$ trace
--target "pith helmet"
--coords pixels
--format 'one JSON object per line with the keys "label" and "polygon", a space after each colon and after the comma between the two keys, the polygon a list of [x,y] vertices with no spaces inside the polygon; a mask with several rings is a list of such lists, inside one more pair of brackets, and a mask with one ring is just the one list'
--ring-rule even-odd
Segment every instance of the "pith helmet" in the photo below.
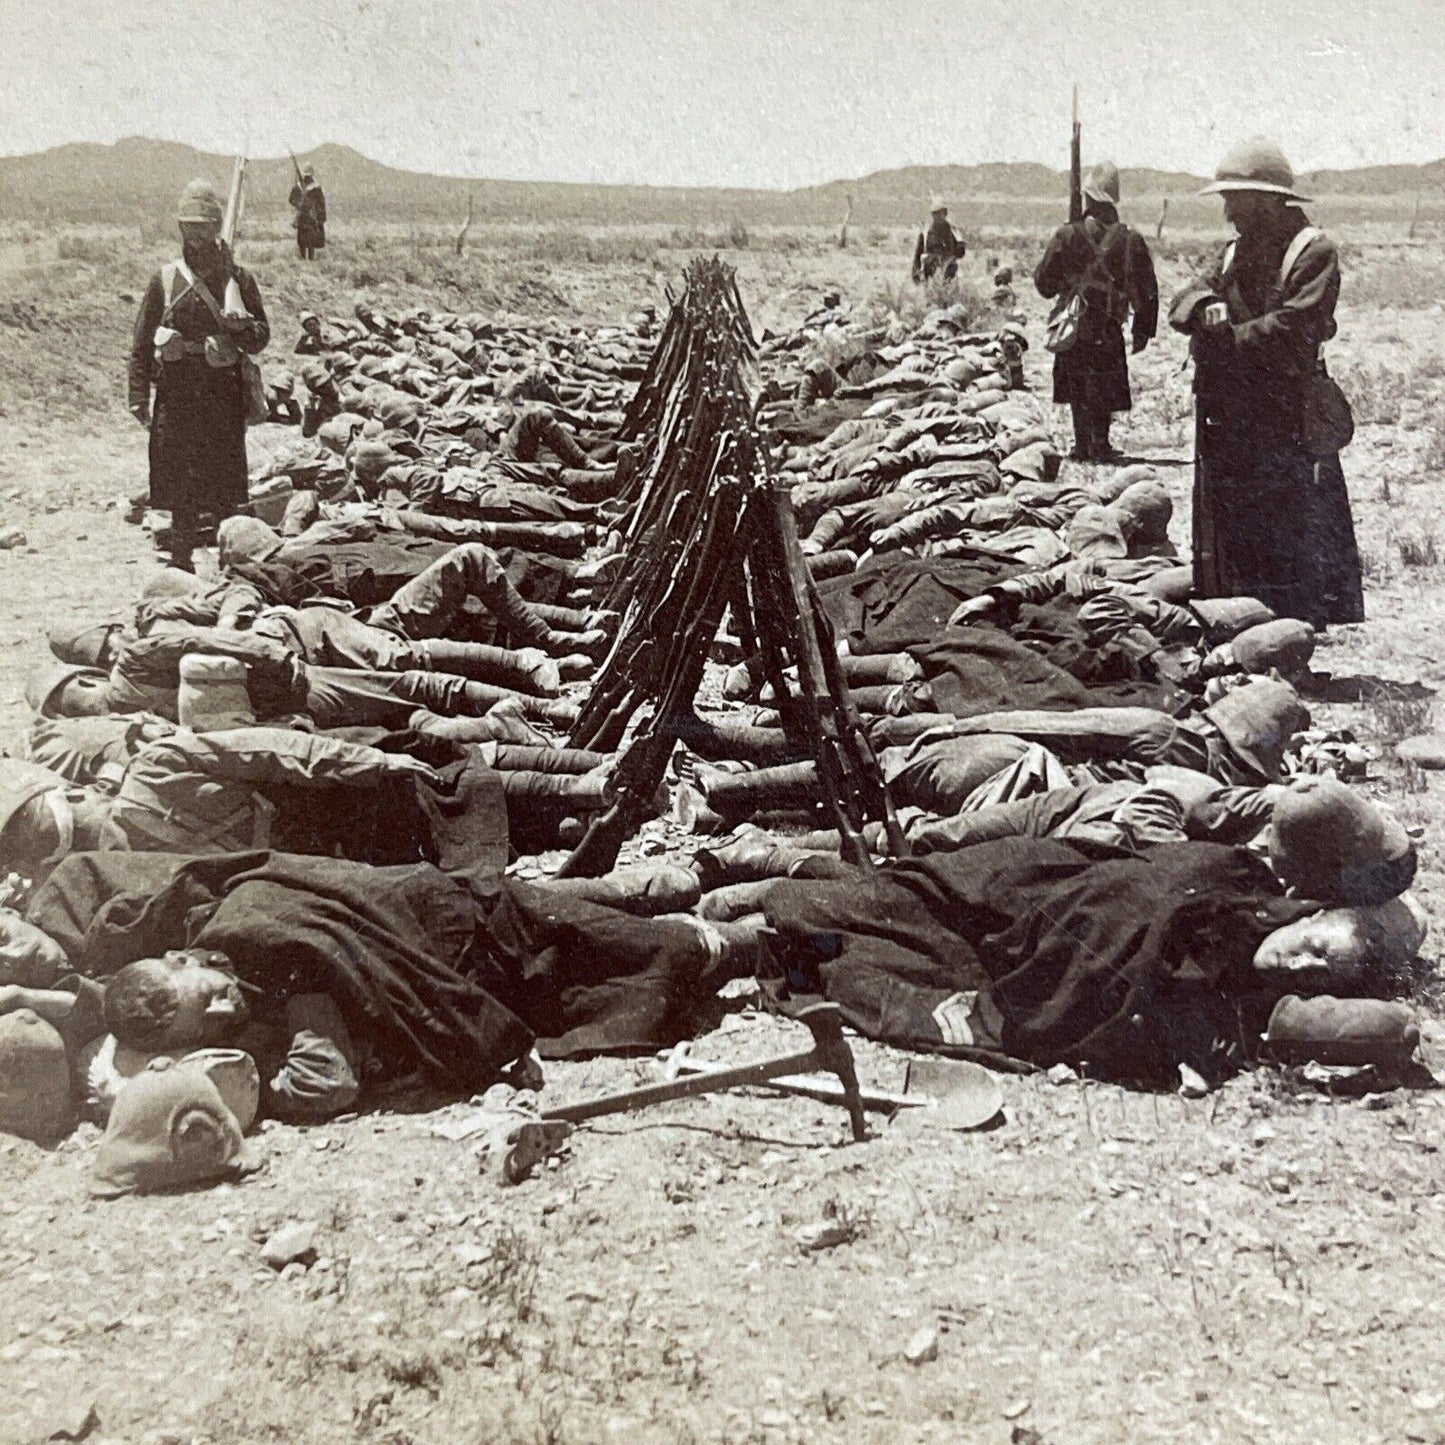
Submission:
{"label": "pith helmet", "polygon": [[931,197],[930,206],[930,212],[934,214],[944,212],[949,208],[946,201],[941,195],[935,194]]}
{"label": "pith helmet", "polygon": [[1262,674],[1275,670],[1287,678],[1306,672],[1315,647],[1315,631],[1309,623],[1294,618],[1283,618],[1250,627],[1235,637],[1232,644],[1236,662],[1241,668],[1249,673]]}
{"label": "pith helmet", "polygon": [[1236,756],[1250,766],[1268,783],[1279,779],[1285,752],[1293,736],[1309,727],[1309,713],[1290,684],[1261,677],[1229,693],[1206,710],[1205,715],[1216,727]]}
{"label": "pith helmet", "polygon": [[0,1131],[39,1141],[50,1141],[65,1133],[74,1121],[70,1095],[70,1073],[64,1042],[56,1029],[29,1009],[21,1009],[0,1017]]}
{"label": "pith helmet", "polygon": [[205,180],[197,179],[188,183],[182,192],[178,206],[177,217],[178,222],[206,222],[221,223],[224,218],[224,207],[214,186]]}
{"label": "pith helmet", "polygon": [[78,629],[68,628],[51,629],[47,637],[52,654],[60,661],[91,667],[109,666],[113,636],[125,631],[126,623],[119,621],[111,621]]}
{"label": "pith helmet", "polygon": [[26,683],[26,698],[33,711],[42,716],[55,716],[49,709],[58,692],[69,682],[80,676],[106,676],[105,670],[82,664],[57,662],[44,664],[32,670]]}
{"label": "pith helmet", "polygon": [[0,758],[0,835],[23,806],[34,798],[51,791],[64,790],[66,783],[64,779],[47,769],[20,759]]}
{"label": "pith helmet", "polygon": [[1120,177],[1116,165],[1109,161],[1103,161],[1093,167],[1083,182],[1082,191],[1085,197],[1099,202],[1117,205],[1120,200]]}
{"label": "pith helmet", "polygon": [[1215,180],[1201,190],[1200,194],[1252,191],[1281,195],[1296,202],[1310,199],[1296,192],[1294,171],[1278,145],[1264,138],[1254,138],[1241,143],[1229,151],[1217,167]]}
{"label": "pith helmet", "polygon": [[1398,821],[1376,808],[1370,800],[1331,777],[1303,777],[1284,792],[1275,805],[1271,819],[1270,860],[1280,880],[1304,897],[1355,905],[1378,905],[1403,892],[1413,880],[1415,861],[1410,839]]}

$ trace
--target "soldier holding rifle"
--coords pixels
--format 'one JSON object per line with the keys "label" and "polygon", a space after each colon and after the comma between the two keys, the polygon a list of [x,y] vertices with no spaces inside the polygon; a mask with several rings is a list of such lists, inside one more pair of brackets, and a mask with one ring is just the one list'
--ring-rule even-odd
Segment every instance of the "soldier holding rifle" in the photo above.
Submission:
{"label": "soldier holding rifle", "polygon": [[299,255],[304,260],[314,259],[316,251],[325,247],[326,202],[322,189],[316,180],[312,166],[301,167],[293,155],[292,159],[297,179],[290,193],[289,201],[295,213],[294,220]]}
{"label": "soldier holding rifle", "polygon": [[202,179],[186,185],[177,208],[183,254],[160,268],[151,279],[135,323],[129,365],[129,406],[134,417],[149,428],[150,505],[171,512],[170,565],[193,572],[191,555],[203,511],[219,521],[247,505],[246,396],[241,354],[256,355],[269,343],[269,323],[254,279],[234,262],[229,245],[221,239],[225,212],[215,187]]}
{"label": "soldier holding rifle", "polygon": [[1114,164],[1102,161],[1082,183],[1082,216],[1057,230],[1035,272],[1035,283],[1042,296],[1059,299],[1055,316],[1072,315],[1072,331],[1055,340],[1058,328],[1051,327],[1048,348],[1054,352],[1054,402],[1070,406],[1075,440],[1071,456],[1080,461],[1109,462],[1120,459],[1110,440],[1112,413],[1130,409],[1132,402],[1122,329],[1132,311],[1132,353],[1139,354],[1156,333],[1159,294],[1152,259],[1144,239],[1119,219],[1120,179]]}

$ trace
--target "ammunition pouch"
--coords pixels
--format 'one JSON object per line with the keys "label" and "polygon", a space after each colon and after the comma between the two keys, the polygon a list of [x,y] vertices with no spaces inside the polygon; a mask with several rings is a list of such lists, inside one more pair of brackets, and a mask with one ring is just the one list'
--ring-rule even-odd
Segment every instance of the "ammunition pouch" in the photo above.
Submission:
{"label": "ammunition pouch", "polygon": [[234,367],[239,363],[241,354],[239,349],[230,336],[223,333],[218,333],[207,336],[204,343],[204,353],[207,364],[214,368]]}
{"label": "ammunition pouch", "polygon": [[175,362],[183,360],[191,348],[182,335],[171,327],[162,325],[157,327],[154,336],[155,358],[158,363]]}

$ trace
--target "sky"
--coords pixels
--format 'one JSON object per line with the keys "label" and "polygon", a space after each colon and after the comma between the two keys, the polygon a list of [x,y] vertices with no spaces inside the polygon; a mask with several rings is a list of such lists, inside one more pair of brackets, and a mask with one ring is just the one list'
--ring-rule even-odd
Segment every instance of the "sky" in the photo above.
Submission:
{"label": "sky", "polygon": [[1445,149],[1445,0],[942,0],[296,0],[0,0],[7,66],[0,98],[0,153],[19,154],[73,141],[142,135],[191,143],[204,150],[276,156],[335,140],[404,169],[502,179],[791,188],[904,165],[1020,161],[1067,165],[1070,86],[1080,84],[1086,157],[1207,174],[1234,140],[1259,133],[1277,138],[1299,170],[1437,159]]}

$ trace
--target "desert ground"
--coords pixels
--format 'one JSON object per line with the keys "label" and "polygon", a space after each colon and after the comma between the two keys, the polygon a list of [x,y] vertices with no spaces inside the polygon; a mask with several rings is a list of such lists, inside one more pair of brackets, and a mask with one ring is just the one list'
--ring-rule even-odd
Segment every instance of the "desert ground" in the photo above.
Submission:
{"label": "desert ground", "polygon": [[[732,1093],[582,1127],[563,1154],[518,1187],[503,1189],[479,1167],[466,1104],[402,1094],[371,1112],[308,1130],[269,1125],[256,1137],[266,1168],[237,1186],[97,1203],[85,1191],[93,1127],[53,1151],[0,1138],[0,1439],[166,1444],[365,1441],[379,1445],[623,1441],[1308,1442],[1445,1442],[1445,1091],[1335,1099],[1281,1072],[1259,1070],[1202,1099],[1144,1094],[1058,1075],[1002,1078],[1006,1122],[984,1133],[909,1132],[874,1116],[868,1142],[850,1144],[842,1111],[798,1099]],[[1436,958],[1445,924],[1439,834],[1445,783],[1396,763],[1392,744],[1438,720],[1445,582],[1445,232],[1384,207],[1319,213],[1343,245],[1346,283],[1333,362],[1362,424],[1345,458],[1366,566],[1370,622],[1330,633],[1315,660],[1339,684],[1312,704],[1318,725],[1348,729],[1374,753],[1368,786],[1417,831],[1423,858],[1418,892],[1435,925],[1417,981],[1427,1059],[1445,1079],[1445,1024]],[[23,680],[52,624],[123,613],[155,557],[145,532],[124,522],[125,499],[144,488],[145,436],[124,411],[123,366],[136,300],[170,243],[161,227],[0,230],[0,535],[19,531],[0,553],[0,729],[24,722]],[[911,231],[863,228],[840,251],[831,230],[477,227],[459,258],[446,231],[341,222],[319,264],[303,269],[279,228],[246,243],[274,323],[273,367],[291,350],[298,310],[343,311],[358,301],[602,322],[653,301],[697,250],[722,249],[758,328],[794,323],[834,286],[860,308],[919,307],[906,276]],[[1166,332],[1134,365],[1136,410],[1116,438],[1129,454],[1155,462],[1175,493],[1175,540],[1187,542],[1192,418],[1183,340]],[[1014,264],[1032,336],[1031,385],[1048,387],[1040,302],[1026,280],[1045,237],[1031,214],[972,236],[964,280],[982,288],[988,258]],[[733,1062],[800,1047],[801,1030],[750,1011],[745,996],[694,1054]],[[567,1098],[654,1075],[657,1060],[548,1067],[548,1093]],[[260,1242],[290,1220],[317,1225],[316,1263],[278,1274],[261,1261]],[[1203,224],[1158,247],[1166,298],[1224,236]],[[903,1055],[857,1044],[867,1082],[900,1089]]]}

